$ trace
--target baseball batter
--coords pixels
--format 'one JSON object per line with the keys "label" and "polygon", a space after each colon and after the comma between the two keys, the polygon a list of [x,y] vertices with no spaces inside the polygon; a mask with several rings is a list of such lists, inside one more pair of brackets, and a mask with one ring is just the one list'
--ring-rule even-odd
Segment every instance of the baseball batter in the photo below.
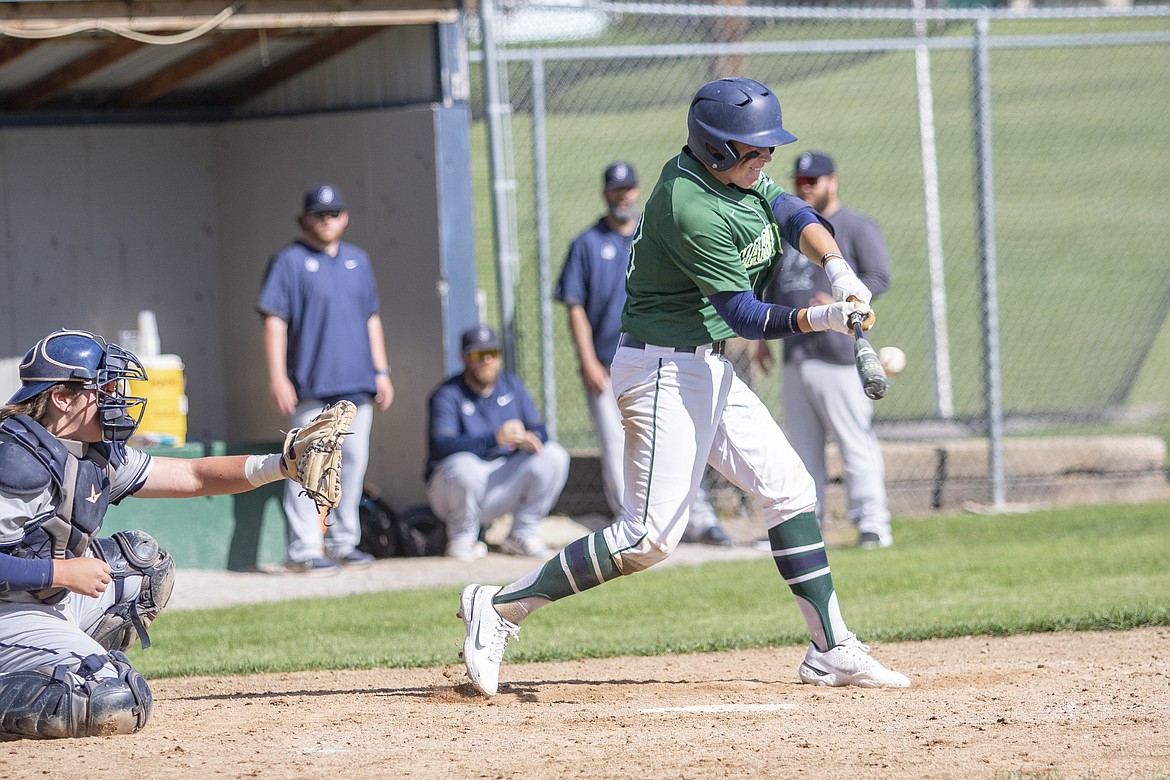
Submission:
{"label": "baseball batter", "polygon": [[[495,695],[506,642],[519,631],[521,621],[538,608],[621,576],[644,570],[666,558],[680,541],[705,465],[710,464],[755,500],[764,518],[776,566],[794,596],[812,637],[798,676],[807,684],[906,687],[910,680],[880,664],[848,628],[839,607],[815,510],[816,494],[813,481],[762,402],[739,378],[723,355],[724,341],[735,335],[753,339],[775,339],[801,332],[833,330],[849,334],[849,316],[859,314],[872,325],[871,294],[845,262],[827,224],[811,206],[783,191],[762,172],[776,146],[797,140],[783,127],[780,102],[771,90],[752,79],[734,78],[710,82],[699,89],[689,107],[687,146],[663,167],[659,181],[647,201],[628,265],[622,339],[610,371],[626,434],[624,515],[611,526],[574,541],[540,568],[504,587],[469,584],[461,594],[460,613],[465,623],[464,661],[472,683],[485,695]],[[797,309],[760,301],[779,257],[782,237],[824,268],[831,282],[834,302]]]}
{"label": "baseball batter", "polygon": [[0,410],[0,733],[42,738],[93,736],[135,732],[145,726],[152,712],[151,690],[123,653],[137,638],[148,647],[147,628],[169,601],[175,574],[174,560],[149,534],[123,530],[110,537],[98,537],[108,506],[128,497],[187,497],[239,493],[285,477],[287,465],[279,454],[188,459],[155,457],[126,446],[145,408],[145,399],[125,395],[126,381],[147,379],[138,357],[88,331],[60,330],[39,341],[26,355],[19,368],[22,386]]}

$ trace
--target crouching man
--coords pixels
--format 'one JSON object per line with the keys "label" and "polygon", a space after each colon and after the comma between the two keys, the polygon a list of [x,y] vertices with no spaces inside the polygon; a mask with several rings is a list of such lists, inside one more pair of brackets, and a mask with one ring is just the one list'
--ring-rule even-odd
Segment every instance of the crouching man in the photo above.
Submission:
{"label": "crouching man", "polygon": [[108,506],[128,497],[172,498],[241,493],[289,475],[281,454],[204,457],[195,459],[155,457],[125,445],[140,421],[146,399],[128,396],[128,381],[147,378],[141,363],[135,355],[85,330],[59,330],[42,339],[28,352],[20,366],[21,387],[0,410],[0,733],[39,738],[94,736],[135,732],[145,727],[153,708],[150,688],[123,653],[136,639],[149,646],[146,630],[168,601],[176,572],[173,559],[149,534],[124,530],[109,537],[98,537]]}

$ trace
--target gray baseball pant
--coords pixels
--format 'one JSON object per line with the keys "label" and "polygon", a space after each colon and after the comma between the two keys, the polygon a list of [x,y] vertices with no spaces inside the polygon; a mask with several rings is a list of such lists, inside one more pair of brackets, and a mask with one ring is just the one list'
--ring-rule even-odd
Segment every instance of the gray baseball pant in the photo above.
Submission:
{"label": "gray baseball pant", "polygon": [[872,427],[873,403],[865,394],[855,366],[833,364],[817,360],[805,360],[799,363],[784,363],[782,377],[783,428],[790,443],[800,456],[815,482],[818,501],[818,515],[823,521],[825,486],[827,475],[825,447],[830,432],[837,442],[843,462],[847,518],[862,532],[874,532],[887,539],[890,534],[890,515],[887,505],[884,464],[877,438]]}
{"label": "gray baseball pant", "polygon": [[[283,502],[288,528],[288,556],[291,561],[305,561],[324,554],[334,557],[344,556],[355,549],[361,538],[359,508],[369,457],[369,447],[373,416],[373,404],[367,402],[357,406],[357,413],[349,434],[345,438],[342,450],[341,504],[329,513],[329,525],[323,534],[316,503],[301,493],[301,486],[290,480],[286,481]],[[303,427],[325,408],[321,401],[311,399],[299,403],[290,421],[291,427]]]}
{"label": "gray baseball pant", "polygon": [[529,538],[537,535],[539,522],[548,515],[561,493],[567,479],[570,457],[567,451],[556,442],[546,442],[540,453],[517,452],[505,457],[485,460],[470,452],[460,452],[447,457],[437,465],[428,482],[428,499],[433,512],[448,525],[449,538],[477,538],[481,527],[506,514],[513,514],[511,534],[515,538]]}
{"label": "gray baseball pant", "polygon": [[[0,602],[0,672],[22,671],[65,664],[74,670],[88,655],[106,656],[108,652],[86,632],[93,629],[116,600],[116,588],[112,585],[96,598],[73,593],[57,604]],[[142,578],[130,576],[126,580],[121,604],[131,605],[138,598]],[[94,679],[109,679],[117,676],[117,670],[108,664],[93,675]]]}

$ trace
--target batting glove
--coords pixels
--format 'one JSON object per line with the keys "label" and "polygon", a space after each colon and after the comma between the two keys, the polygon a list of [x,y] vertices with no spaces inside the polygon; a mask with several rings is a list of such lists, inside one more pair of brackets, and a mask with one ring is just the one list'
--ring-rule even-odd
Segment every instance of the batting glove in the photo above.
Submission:
{"label": "batting glove", "polygon": [[856,275],[850,266],[841,257],[833,257],[825,262],[824,269],[831,283],[833,296],[836,301],[844,301],[854,298],[868,304],[872,299],[872,294],[868,288]]}
{"label": "batting glove", "polygon": [[865,322],[872,324],[874,315],[871,307],[867,304],[856,301],[842,301],[831,304],[809,307],[807,311],[808,320],[813,331],[826,331],[830,330],[849,335],[854,334],[849,319],[854,315],[860,315]]}

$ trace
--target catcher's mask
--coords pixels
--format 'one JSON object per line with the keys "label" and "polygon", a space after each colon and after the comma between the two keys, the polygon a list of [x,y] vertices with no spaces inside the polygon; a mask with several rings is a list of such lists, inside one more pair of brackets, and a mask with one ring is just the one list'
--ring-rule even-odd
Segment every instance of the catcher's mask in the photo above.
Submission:
{"label": "catcher's mask", "polygon": [[28,352],[18,368],[22,386],[9,400],[9,404],[22,403],[60,383],[74,383],[95,390],[103,439],[112,442],[123,442],[130,438],[139,423],[146,404],[146,398],[127,395],[129,380],[145,381],[147,377],[144,367],[134,354],[89,331],[62,329],[37,342]]}

